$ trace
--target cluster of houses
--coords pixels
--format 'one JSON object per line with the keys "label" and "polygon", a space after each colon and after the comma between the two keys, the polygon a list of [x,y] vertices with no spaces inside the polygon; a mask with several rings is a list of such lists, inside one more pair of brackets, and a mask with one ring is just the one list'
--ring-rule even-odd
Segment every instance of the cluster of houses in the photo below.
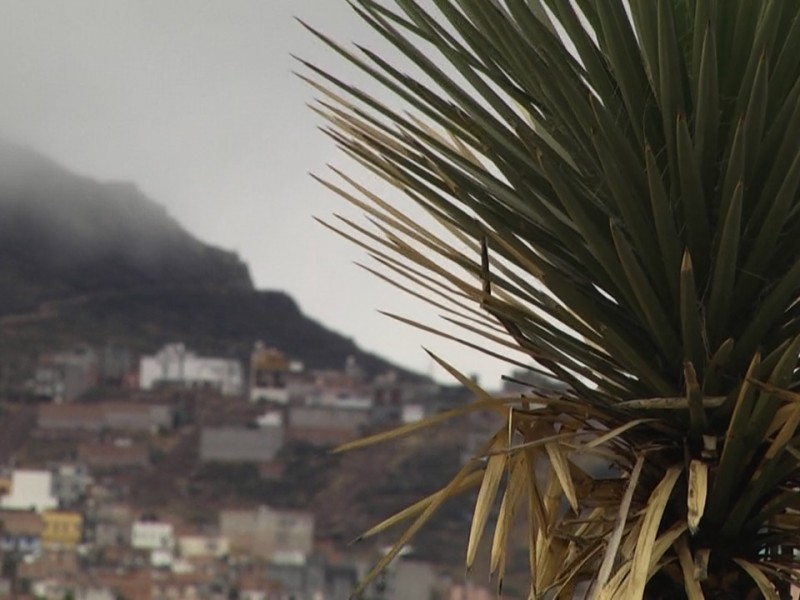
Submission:
{"label": "cluster of houses", "polygon": [[[314,515],[302,506],[289,509],[260,505],[223,505],[212,522],[134,506],[126,489],[127,474],[156,470],[161,445],[184,439],[194,464],[257,464],[261,477],[279,482],[282,476],[281,451],[291,443],[325,447],[348,441],[369,431],[415,421],[441,408],[437,385],[423,381],[403,381],[392,373],[368,379],[353,357],[339,370],[308,370],[279,351],[259,343],[254,346],[248,366],[229,358],[200,356],[178,343],[136,360],[122,348],[82,348],[42,356],[29,385],[38,399],[27,445],[40,449],[68,448],[64,457],[31,463],[31,456],[12,457],[5,471],[0,471],[0,598],[159,599],[345,600],[376,558],[374,547],[355,555],[315,535]],[[436,566],[414,560],[412,555],[396,563],[366,594],[372,600],[440,599],[445,600],[484,600],[494,595],[482,588],[460,585],[442,574]],[[210,406],[186,405],[174,399],[188,396],[212,399]],[[117,387],[113,398],[87,391]]]}
{"label": "cluster of houses", "polygon": [[[239,598],[345,598],[331,594],[324,583],[310,595],[276,576],[282,565],[303,566],[314,553],[314,518],[308,511],[278,510],[265,506],[221,510],[216,527],[197,527],[175,516],[160,518],[151,514],[138,514],[121,496],[94,482],[85,467],[64,463],[48,469],[14,469],[0,477],[0,548],[5,564],[15,564],[15,598],[27,593],[36,598],[144,598],[228,598],[233,589]],[[348,572],[339,567],[333,571],[347,574],[350,590],[359,573],[352,567]],[[0,596],[11,597],[11,580],[0,580]],[[317,559],[317,563],[326,566],[328,561]],[[341,577],[334,582],[342,588]]]}
{"label": "cluster of houses", "polygon": [[[402,381],[392,371],[369,380],[351,356],[342,370],[306,370],[301,363],[287,359],[280,351],[257,342],[253,350],[247,374],[238,360],[228,358],[202,357],[177,343],[167,345],[154,354],[141,356],[135,369],[128,353],[118,348],[107,348],[100,352],[85,348],[42,356],[30,385],[38,399],[46,402],[39,411],[39,428],[46,431],[160,428],[168,427],[174,417],[167,407],[144,403],[86,404],[73,402],[99,382],[113,381],[130,389],[147,393],[167,389],[202,390],[265,408],[256,430],[225,426],[203,429],[200,446],[202,458],[209,460],[266,462],[273,459],[285,442],[305,442],[315,445],[337,445],[360,436],[365,430],[416,421],[433,411],[440,410],[439,387],[428,381]],[[131,461],[136,452],[127,450]],[[120,461],[126,453],[118,449]]]}
{"label": "cluster of houses", "polygon": [[[81,464],[63,463],[44,469],[14,469],[0,475],[0,552],[6,567],[0,580],[0,597],[99,600],[126,598],[133,600],[245,599],[254,600],[346,600],[377,556],[373,554],[348,554],[315,536],[313,514],[301,509],[278,509],[264,505],[221,509],[214,524],[196,524],[176,514],[157,515],[135,510],[118,490],[99,484]],[[429,564],[405,557],[394,564],[369,590],[366,597],[375,600],[411,600],[433,598],[444,600],[487,600],[495,595],[484,588],[459,584]],[[13,577],[6,569],[9,564],[14,565]]]}

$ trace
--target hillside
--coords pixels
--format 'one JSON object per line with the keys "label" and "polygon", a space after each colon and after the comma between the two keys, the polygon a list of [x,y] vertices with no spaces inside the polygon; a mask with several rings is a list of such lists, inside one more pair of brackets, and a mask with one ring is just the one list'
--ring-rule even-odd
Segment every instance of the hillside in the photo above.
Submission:
{"label": "hillside", "polygon": [[151,351],[164,343],[181,340],[200,352],[213,352],[244,359],[256,339],[280,348],[314,368],[340,367],[349,354],[355,355],[370,374],[391,368],[388,362],[360,351],[353,342],[303,315],[292,298],[282,292],[254,290],[247,266],[236,254],[204,243],[187,232],[161,207],[128,183],[104,183],[74,174],[29,149],[0,141],[0,332],[0,358],[12,374],[24,372],[40,351],[56,349],[80,342],[123,344],[138,352]]}

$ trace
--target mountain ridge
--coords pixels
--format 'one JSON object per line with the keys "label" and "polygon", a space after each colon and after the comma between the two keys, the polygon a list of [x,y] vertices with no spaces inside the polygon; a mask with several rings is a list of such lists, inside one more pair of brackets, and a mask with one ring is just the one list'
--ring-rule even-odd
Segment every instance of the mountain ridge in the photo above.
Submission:
{"label": "mountain ridge", "polygon": [[68,294],[165,286],[203,285],[254,289],[248,267],[233,253],[205,244],[184,230],[164,208],[145,196],[132,184],[117,182],[104,183],[73,174],[57,164],[27,148],[0,142],[0,273],[16,282],[26,293],[0,299],[0,312],[19,309]]}
{"label": "mountain ridge", "polygon": [[418,377],[375,355],[361,351],[352,340],[329,329],[304,315],[292,297],[284,291],[255,289],[247,264],[235,253],[206,244],[186,231],[165,209],[128,182],[100,182],[73,173],[31,149],[0,141],[0,340],[0,359],[20,364],[15,371],[28,369],[39,353],[79,343],[128,345],[135,352],[148,352],[167,342],[182,341],[199,352],[212,352],[246,360],[253,342],[262,340],[314,368],[340,368],[349,354],[356,356],[368,375],[391,369],[407,376]]}

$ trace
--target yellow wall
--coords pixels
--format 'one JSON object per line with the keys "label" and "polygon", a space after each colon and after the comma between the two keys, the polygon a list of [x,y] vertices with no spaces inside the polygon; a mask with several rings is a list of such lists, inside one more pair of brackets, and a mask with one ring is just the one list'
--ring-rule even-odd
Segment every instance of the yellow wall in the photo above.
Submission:
{"label": "yellow wall", "polygon": [[43,545],[56,545],[70,547],[76,546],[81,540],[83,522],[82,515],[76,512],[52,511],[47,511],[42,514],[43,525],[42,540]]}

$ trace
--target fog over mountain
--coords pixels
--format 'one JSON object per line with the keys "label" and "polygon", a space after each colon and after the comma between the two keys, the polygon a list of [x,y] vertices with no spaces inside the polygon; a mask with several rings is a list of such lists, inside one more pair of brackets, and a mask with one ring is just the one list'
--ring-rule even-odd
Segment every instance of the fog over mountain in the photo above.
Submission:
{"label": "fog over mountain", "polygon": [[159,205],[142,195],[133,184],[122,182],[100,183],[72,174],[30,149],[0,142],[0,270],[7,285],[13,281],[14,292],[0,295],[0,309],[5,311],[25,308],[37,302],[69,294],[148,288],[216,286],[250,289],[252,285],[247,267],[236,255],[204,244],[190,235]]}
{"label": "fog over mountain", "polygon": [[143,195],[133,184],[124,182],[98,182],[72,173],[30,149],[0,141],[0,327],[3,331],[0,352],[30,354],[82,342],[95,344],[122,343],[138,351],[150,351],[169,341],[183,341],[199,350],[246,358],[253,341],[262,340],[315,367],[340,367],[348,355],[355,354],[372,373],[391,367],[382,359],[360,352],[351,340],[334,333],[303,315],[292,298],[280,291],[255,290],[246,264],[234,253],[211,246],[193,237],[160,205]]}
{"label": "fog over mountain", "polygon": [[256,287],[287,289],[304,311],[330,326],[348,332],[362,345],[409,367],[428,372],[442,382],[453,383],[452,376],[435,365],[421,345],[467,373],[479,373],[483,384],[494,387],[509,366],[484,354],[385,317],[380,311],[401,315],[485,346],[486,341],[442,320],[435,309],[353,265],[356,261],[373,264],[361,249],[324,229],[312,220],[338,213],[361,224],[369,224],[357,208],[351,207],[307,175],[328,176],[327,163],[341,170],[402,210],[412,210],[402,193],[388,186],[337,149],[336,144],[318,130],[325,122],[307,107],[320,94],[294,74],[306,71],[293,56],[307,60],[393,106],[398,99],[309,33],[296,19],[318,28],[347,48],[362,44],[404,69],[408,64],[342,0],[235,0],[228,2],[199,2],[195,0],[74,0],[59,2],[17,0],[3,3],[0,12],[0,70],[4,87],[0,99],[0,136],[29,145],[77,173],[103,181],[132,181],[147,196],[164,205],[185,229],[205,241],[238,253],[246,262]]}

